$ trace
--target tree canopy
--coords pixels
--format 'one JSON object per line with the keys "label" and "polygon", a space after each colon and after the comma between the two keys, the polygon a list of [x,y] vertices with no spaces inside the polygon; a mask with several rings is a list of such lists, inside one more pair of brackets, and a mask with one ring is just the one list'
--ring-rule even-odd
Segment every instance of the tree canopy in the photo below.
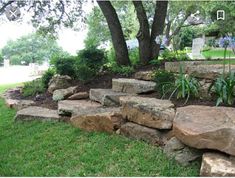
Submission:
{"label": "tree canopy", "polygon": [[61,47],[58,46],[55,40],[48,37],[44,37],[39,35],[33,34],[29,34],[31,35],[24,36],[14,41],[8,41],[8,42],[2,50],[2,54],[5,58],[10,59],[10,63],[19,65],[23,62],[26,64],[33,63],[31,62],[41,63],[44,61],[49,60],[52,56],[56,54],[56,55],[64,53]]}

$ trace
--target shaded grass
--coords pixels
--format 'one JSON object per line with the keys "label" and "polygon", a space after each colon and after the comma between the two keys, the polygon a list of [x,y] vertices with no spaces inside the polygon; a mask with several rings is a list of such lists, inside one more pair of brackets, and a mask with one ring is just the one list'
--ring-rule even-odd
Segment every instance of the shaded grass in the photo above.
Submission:
{"label": "shaded grass", "polygon": [[[0,99],[0,176],[197,176],[199,172],[199,163],[197,162],[187,167],[182,167],[173,160],[168,160],[161,149],[147,144],[143,142],[133,140],[117,135],[111,135],[103,133],[89,133],[72,127],[68,124],[61,122],[40,122],[36,121],[30,122],[14,122],[13,118],[16,112],[15,110],[9,109],[4,105],[4,101]],[[6,87],[1,87],[1,91],[5,90]]]}

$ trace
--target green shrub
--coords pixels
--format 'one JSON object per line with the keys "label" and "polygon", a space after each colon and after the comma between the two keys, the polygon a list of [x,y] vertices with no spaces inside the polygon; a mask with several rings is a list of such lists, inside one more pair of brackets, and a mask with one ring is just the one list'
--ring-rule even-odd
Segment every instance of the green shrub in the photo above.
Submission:
{"label": "green shrub", "polygon": [[139,56],[139,48],[135,48],[130,50],[129,51],[129,57],[132,65],[135,66],[139,64],[140,63]]}
{"label": "green shrub", "polygon": [[216,47],[216,41],[213,37],[212,39],[209,39],[207,43],[208,46],[211,47]]}
{"label": "green shrub", "polygon": [[101,67],[106,59],[106,56],[104,51],[96,48],[94,47],[95,48],[90,48],[84,49],[79,51],[78,55],[79,61],[79,66],[80,64],[84,65],[83,64],[90,68],[91,68],[96,71],[99,71]]}
{"label": "green shrub", "polygon": [[112,67],[112,72],[125,76],[129,76],[134,72],[134,68],[131,66],[117,66],[113,68]]}
{"label": "green shrub", "polygon": [[23,89],[22,90],[23,96],[27,97],[28,96],[34,96],[38,94],[43,93],[46,89],[44,87],[41,79],[37,79],[29,82],[24,83]]}
{"label": "green shrub", "polygon": [[53,69],[48,69],[43,75],[41,79],[42,81],[42,85],[43,83],[44,88],[48,88],[49,80],[50,82],[51,78],[55,75],[55,70]]}
{"label": "green shrub", "polygon": [[164,95],[162,94],[169,92],[166,90],[170,90],[175,81],[175,77],[173,73],[163,70],[157,70],[154,74],[154,80],[156,83],[156,89],[158,92],[159,90],[162,95]]}
{"label": "green shrub", "polygon": [[163,59],[164,60],[168,61],[172,61],[176,60],[176,54],[175,53],[170,51],[171,50],[165,49],[161,55],[161,56]]}
{"label": "green shrub", "polygon": [[59,58],[54,58],[52,63],[54,66],[57,74],[63,75],[67,75],[74,78],[76,77],[76,72],[77,58],[73,57],[68,57],[62,58],[64,57],[57,57]]}
{"label": "green shrub", "polygon": [[93,79],[97,74],[95,70],[89,67],[85,64],[80,64],[78,65],[77,66],[77,70],[76,68],[77,73],[76,71],[77,79],[78,79],[83,82],[86,82]]}
{"label": "green shrub", "polygon": [[134,72],[134,68],[131,66],[120,66],[115,63],[114,63],[108,62],[110,63],[106,63],[104,66],[105,69],[115,74],[119,74],[125,76],[129,76]]}
{"label": "green shrub", "polygon": [[[169,98],[170,100],[176,93],[176,98],[179,99],[181,98],[186,99],[184,104],[186,104],[189,98],[192,97],[197,97],[199,93],[200,84],[197,79],[194,78],[189,75],[185,74],[183,74],[182,66],[180,66],[180,73],[176,78],[175,82],[173,86],[174,89]],[[169,87],[171,86],[166,86]]]}
{"label": "green shrub", "polygon": [[149,60],[149,64],[156,66],[159,66],[163,61],[158,59],[154,59],[150,61]]}
{"label": "green shrub", "polygon": [[222,103],[229,104],[227,105],[232,105],[234,102],[234,91],[235,81],[235,77],[233,72],[231,72],[226,76],[224,77],[223,75],[216,79],[209,88],[209,92],[214,93],[215,93],[217,97],[216,106],[220,105]]}
{"label": "green shrub", "polygon": [[192,46],[192,40],[195,36],[195,30],[193,28],[187,27],[189,28],[185,27],[187,28],[182,28],[180,31],[179,35],[180,39],[180,43],[179,46],[180,44],[180,49],[183,49],[185,47]]}
{"label": "green shrub", "polygon": [[172,51],[166,49],[166,51],[165,49],[161,55],[162,58],[167,61],[173,61],[177,60],[182,61],[191,59],[187,56],[186,50],[182,50]]}

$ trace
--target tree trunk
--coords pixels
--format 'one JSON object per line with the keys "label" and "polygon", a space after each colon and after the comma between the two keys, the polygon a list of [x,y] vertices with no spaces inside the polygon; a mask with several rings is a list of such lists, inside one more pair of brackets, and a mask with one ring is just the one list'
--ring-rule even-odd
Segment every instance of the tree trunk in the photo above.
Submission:
{"label": "tree trunk", "polygon": [[146,12],[141,1],[133,1],[137,15],[137,16],[139,23],[140,26],[139,31],[136,37],[137,37],[139,44],[139,52],[140,60],[142,64],[146,64],[151,60],[152,54],[151,42],[150,38],[149,25],[147,17]]}
{"label": "tree trunk", "polygon": [[122,29],[121,25],[115,10],[110,1],[97,1],[98,4],[107,21],[111,35],[114,48],[117,62],[117,64],[122,65],[130,65],[130,59],[129,61],[128,51],[126,43]]}
{"label": "tree trunk", "polygon": [[157,1],[156,4],[155,13],[152,26],[151,35],[152,54],[152,58],[158,58],[160,48],[160,44],[156,44],[155,40],[157,36],[162,35],[163,33],[165,22],[165,20],[167,12],[168,1]]}
{"label": "tree trunk", "polygon": [[169,46],[170,44],[171,38],[170,40],[170,35],[171,23],[173,22],[169,21],[168,22],[166,25],[166,31],[165,29],[166,38],[167,42],[166,40],[166,46]]}

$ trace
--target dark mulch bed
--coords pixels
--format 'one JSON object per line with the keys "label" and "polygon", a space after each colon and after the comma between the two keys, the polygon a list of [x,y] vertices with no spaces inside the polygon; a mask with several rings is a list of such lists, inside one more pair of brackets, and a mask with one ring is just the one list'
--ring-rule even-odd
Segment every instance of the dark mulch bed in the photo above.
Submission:
{"label": "dark mulch bed", "polygon": [[[79,81],[75,80],[71,83],[73,84],[71,85],[78,86],[78,91],[84,92],[84,91],[88,92],[92,88],[104,88],[104,89],[108,88],[112,88],[112,78],[133,78],[133,75],[129,76],[125,76],[118,74],[105,73],[103,74],[98,76],[92,80],[86,83],[83,83]],[[20,92],[16,92],[11,94],[12,95],[12,99],[27,99],[34,100],[36,104],[34,105],[39,106],[40,106],[52,109],[57,109],[57,102],[53,101],[52,99],[52,95],[47,92],[44,93],[33,97],[23,97]],[[189,99],[187,103],[185,105],[185,100],[178,100],[174,98],[170,99],[175,105],[176,107],[180,107],[190,105],[198,105],[215,106],[216,101],[214,96],[212,100],[198,99]],[[153,93],[142,94],[141,96],[150,97],[161,99],[161,95],[157,92],[153,92]],[[147,65],[149,66],[140,67],[135,70],[136,72],[139,71],[144,71],[151,70],[155,69],[155,67],[151,65]],[[169,97],[165,97],[166,100]]]}
{"label": "dark mulch bed", "polygon": [[[78,86],[78,91],[81,92],[90,92],[88,91],[92,88],[104,88],[104,89],[108,88],[112,88],[112,78],[129,78],[132,76],[125,76],[118,74],[113,74],[108,73],[100,75],[88,82],[84,83],[77,80],[74,80],[71,85],[74,86]],[[51,94],[47,92],[40,94],[36,96],[32,96],[24,97],[17,89],[15,92],[11,92],[11,99],[15,99],[19,100],[20,99],[31,100],[35,101],[35,106],[39,106],[44,107],[51,109],[57,109],[58,105],[57,102],[56,102],[52,100],[52,96]]]}

